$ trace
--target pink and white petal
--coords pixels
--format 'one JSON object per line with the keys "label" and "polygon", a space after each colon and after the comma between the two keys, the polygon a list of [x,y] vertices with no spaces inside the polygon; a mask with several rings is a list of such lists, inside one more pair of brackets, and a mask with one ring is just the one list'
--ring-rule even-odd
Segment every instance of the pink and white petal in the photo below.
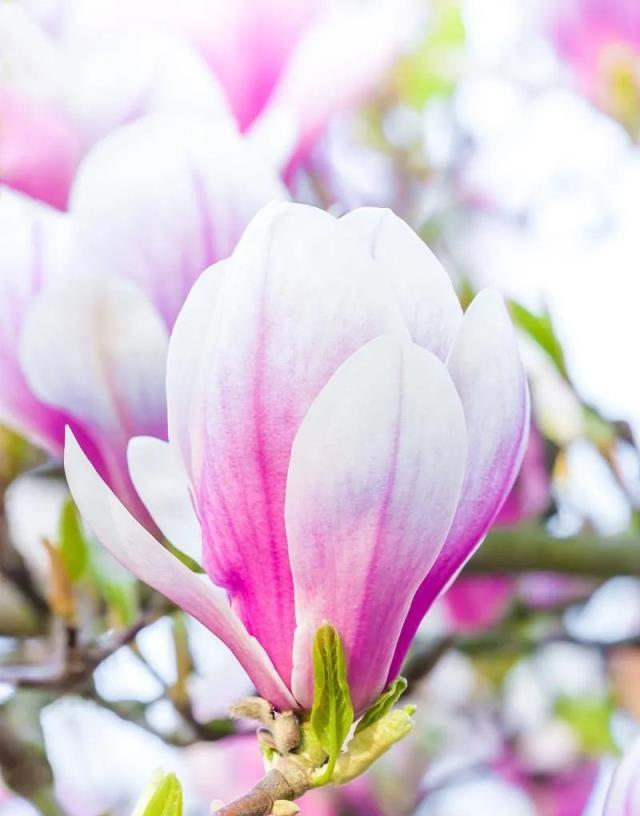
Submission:
{"label": "pink and white petal", "polygon": [[349,226],[367,246],[372,257],[385,268],[398,297],[408,329],[414,342],[429,350],[445,361],[462,322],[462,310],[449,276],[430,249],[409,226],[389,209],[364,207],[352,211],[341,218],[342,223]]}
{"label": "pink and white petal", "polygon": [[[380,270],[333,216],[312,207],[282,204],[266,208],[250,225],[229,262],[206,339],[192,335],[193,353],[204,359],[199,388],[187,423],[191,423],[191,457],[195,502],[202,525],[205,566],[216,583],[228,589],[235,607],[250,631],[265,643],[282,677],[289,677],[294,627],[293,591],[284,525],[285,486],[291,446],[304,414],[337,367],[361,345],[383,333],[396,331],[406,337],[401,315]],[[277,592],[265,591],[265,587],[278,587]]]}
{"label": "pink and white petal", "polygon": [[75,263],[79,269],[91,269],[104,275],[126,270],[127,276],[137,281],[156,305],[170,329],[191,287],[205,267],[231,254],[246,225],[260,207],[272,200],[284,197],[284,190],[274,170],[264,164],[247,143],[229,127],[205,117],[155,115],[120,128],[108,136],[87,156],[80,168],[71,198],[71,210],[76,228],[77,253]]}
{"label": "pink and white petal", "polygon": [[45,103],[7,89],[0,89],[0,182],[22,193],[62,210],[66,208],[72,180],[81,156],[81,142],[71,121],[64,113]]}
{"label": "pink and white petal", "polygon": [[521,464],[527,441],[529,425],[529,392],[518,350],[516,335],[501,296],[489,289],[478,294],[468,309],[449,357],[447,366],[462,401],[468,431],[469,453],[460,502],[445,544],[437,560],[416,594],[402,634],[390,676],[398,672],[418,625],[433,602],[451,582],[479,545],[499,512],[513,485]]}
{"label": "pink and white petal", "polygon": [[68,84],[66,102],[86,146],[91,145],[117,127],[153,113],[207,115],[229,129],[236,128],[222,89],[199,54],[180,38],[165,33],[136,30],[127,27],[122,31],[79,41],[77,50],[74,81]]}
{"label": "pink and white petal", "polygon": [[392,63],[401,42],[401,24],[404,16],[399,12],[397,3],[378,2],[364,5],[352,4],[335,5],[317,18],[300,39],[275,88],[263,115],[267,117],[284,111],[292,115],[297,125],[298,137],[296,149],[289,164],[289,175],[304,158],[332,116],[362,101],[377,85]]}
{"label": "pink and white petal", "polygon": [[166,437],[166,403],[164,384],[168,337],[164,324],[144,295],[134,283],[114,276],[109,278],[95,277],[76,277],[43,291],[33,304],[24,322],[20,348],[21,365],[31,389],[41,401],[69,415],[93,441],[101,455],[102,464],[96,462],[112,487],[132,511],[147,518],[129,478],[126,460],[126,446],[130,437],[143,434]]}
{"label": "pink and white petal", "polygon": [[326,619],[338,630],[344,645],[354,706],[361,712],[385,687],[393,654],[414,593],[438,555],[456,509],[464,473],[467,445],[464,415],[458,395],[444,364],[429,352],[412,343],[385,335],[368,343],[342,364],[311,406],[294,441],[287,484],[286,523],[295,592],[296,630],[292,689],[304,707],[312,703],[312,649],[315,632]]}
{"label": "pink and white petal", "polygon": [[110,36],[122,36],[123,32],[132,32],[135,37],[148,32],[173,34],[190,43],[203,57],[210,73],[220,81],[238,124],[244,130],[264,107],[299,37],[310,21],[325,4],[325,0],[232,0],[183,0],[179,3],[169,0],[94,0],[90,4],[79,2],[74,10],[73,31],[76,41],[86,42],[108,32]]}
{"label": "pink and white petal", "polygon": [[222,83],[241,130],[246,130],[265,108],[299,41],[325,4],[324,0],[307,0],[303,3],[292,0],[237,0],[233,3],[219,3],[215,14],[208,13],[208,26],[197,30],[193,27],[190,36]]}
{"label": "pink and white petal", "polygon": [[206,577],[192,572],[170,553],[142,527],[120,502],[98,475],[69,430],[65,446],[65,471],[71,493],[84,519],[100,541],[123,566],[198,620],[224,642],[243,666],[262,695],[278,708],[297,707],[289,691],[274,669],[261,645],[249,635],[241,622],[232,611],[223,592],[211,584]]}
{"label": "pink and white petal", "polygon": [[640,736],[631,745],[626,751],[613,777],[605,802],[603,816],[634,816],[640,811]]}
{"label": "pink and white petal", "polygon": [[197,561],[201,560],[202,552],[200,527],[190,498],[186,474],[178,453],[168,442],[152,437],[135,437],[128,442],[127,457],[131,479],[137,492],[159,529],[170,542]]}
{"label": "pink and white petal", "polygon": [[0,243],[0,417],[2,421],[19,430],[54,455],[62,455],[65,422],[69,420],[62,412],[45,404],[35,396],[25,378],[19,359],[19,348],[23,322],[33,300],[42,288],[64,277],[68,264],[69,242],[69,219],[57,211],[0,186],[0,225],[2,236]]}
{"label": "pink and white petal", "polygon": [[170,339],[167,366],[167,400],[169,435],[172,444],[179,449],[186,473],[193,479],[191,445],[199,443],[192,433],[197,421],[195,413],[200,406],[196,397],[201,387],[200,380],[207,357],[205,339],[214,317],[218,296],[230,261],[220,261],[204,271],[196,281],[177,317]]}
{"label": "pink and white petal", "polygon": [[99,428],[105,433],[128,438],[143,433],[166,437],[166,415],[164,383],[168,337],[161,320],[140,289],[131,281],[114,276],[109,278],[88,276],[72,278],[42,292],[34,302],[24,322],[20,353],[23,367],[32,387],[41,399],[67,411],[88,425]]}

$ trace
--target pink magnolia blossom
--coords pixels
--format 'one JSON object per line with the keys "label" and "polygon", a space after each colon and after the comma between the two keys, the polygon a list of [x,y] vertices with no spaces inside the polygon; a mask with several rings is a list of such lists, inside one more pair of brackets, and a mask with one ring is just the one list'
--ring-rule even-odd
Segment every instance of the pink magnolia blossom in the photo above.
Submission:
{"label": "pink magnolia blossom", "polygon": [[640,737],[636,739],[626,751],[613,777],[606,799],[603,816],[633,816],[640,811]]}
{"label": "pink magnolia blossom", "polygon": [[133,480],[163,530],[162,502],[156,500],[164,461],[168,482],[182,491],[189,534],[171,538],[180,548],[194,545],[186,539],[195,529],[207,577],[191,572],[140,526],[102,482],[70,432],[65,449],[65,466],[72,495],[96,535],[127,568],[186,610],[227,643],[264,697],[280,708],[309,709],[313,697],[311,645],[318,627],[328,619],[343,639],[355,708],[361,712],[398,672],[419,621],[481,541],[512,486],[526,442],[528,427],[528,393],[512,327],[500,295],[484,290],[463,315],[448,276],[418,237],[388,210],[359,209],[340,219],[309,206],[282,204],[265,208],[249,225],[231,258],[211,267],[193,287],[170,339],[167,384],[169,444],[150,438],[133,440],[128,449]]}
{"label": "pink magnolia blossom", "polygon": [[99,30],[126,31],[154,30],[181,35],[197,49],[221,85],[240,129],[247,130],[263,117],[275,114],[288,118],[295,131],[292,148],[298,157],[305,152],[334,114],[360,101],[373,90],[391,64],[401,42],[401,23],[406,18],[407,2],[377,0],[364,4],[347,0],[305,0],[234,0],[186,0],[179,4],[165,0],[99,0],[89,5],[78,0],[69,4],[67,26],[86,37]]}
{"label": "pink magnolia blossom", "polygon": [[628,95],[634,85],[637,97],[640,79],[640,8],[635,0],[566,0],[556,11],[552,34],[558,51],[574,71],[583,92],[595,103],[611,114],[625,120],[633,112],[629,107],[639,103]]}
{"label": "pink magnolia blossom", "polygon": [[[0,50],[7,51],[7,63],[22,66],[26,78],[0,90],[0,112],[6,124],[0,132],[0,181],[64,209],[75,169],[81,155],[110,130],[152,112],[207,112],[234,122],[241,131],[254,130],[264,152],[285,167],[288,178],[336,114],[361,102],[377,85],[398,51],[400,13],[396,2],[336,3],[326,0],[189,0],[179,3],[162,0],[81,0],[58,5],[57,13],[44,25],[22,8],[0,9]],[[1,100],[4,93],[11,93],[11,103]]]}
{"label": "pink magnolia blossom", "polygon": [[4,188],[0,194],[0,219],[3,225],[0,260],[0,416],[54,456],[62,457],[65,424],[72,428],[98,470],[131,511],[146,523],[149,518],[133,487],[125,460],[128,440],[140,434],[166,438],[167,427],[164,385],[169,332],[193,282],[205,267],[231,253],[246,224],[263,204],[284,194],[280,181],[236,132],[205,117],[174,118],[158,115],[141,119],[110,134],[84,159],[73,185],[69,213],[63,214]]}
{"label": "pink magnolia blossom", "polygon": [[0,80],[0,182],[60,209],[67,209],[72,184],[81,159],[97,141],[117,127],[153,113],[206,115],[235,127],[222,90],[203,61],[188,44],[169,33],[140,32],[90,38],[86,41],[56,39],[18,4],[4,4],[0,9],[0,50],[7,68]]}

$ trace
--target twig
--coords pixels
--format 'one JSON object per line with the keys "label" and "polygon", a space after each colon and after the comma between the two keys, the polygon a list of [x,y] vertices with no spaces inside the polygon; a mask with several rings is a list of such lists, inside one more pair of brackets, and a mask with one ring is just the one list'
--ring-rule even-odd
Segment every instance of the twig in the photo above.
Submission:
{"label": "twig", "polygon": [[282,773],[277,770],[270,770],[265,777],[252,788],[250,792],[234,802],[213,812],[219,816],[267,816],[272,813],[276,801],[292,801],[295,797],[295,792]]}

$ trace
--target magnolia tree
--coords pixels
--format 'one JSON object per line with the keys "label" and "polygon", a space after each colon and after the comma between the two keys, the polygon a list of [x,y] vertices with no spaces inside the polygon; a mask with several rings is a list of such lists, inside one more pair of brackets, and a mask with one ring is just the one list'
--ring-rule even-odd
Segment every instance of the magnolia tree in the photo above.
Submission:
{"label": "magnolia tree", "polygon": [[[640,120],[640,17],[632,2],[514,3],[512,17],[470,1],[366,2],[74,0],[16,0],[0,8],[0,486],[0,816],[202,816],[213,811],[225,816],[385,816],[499,812],[509,816],[627,816],[639,810],[640,543],[634,536],[640,499],[640,457],[633,438],[640,396],[629,387],[620,313],[636,300],[624,268],[624,239],[639,187],[623,182],[637,172],[637,124]],[[587,191],[607,217],[595,222]],[[577,293],[572,269],[585,270]]]}

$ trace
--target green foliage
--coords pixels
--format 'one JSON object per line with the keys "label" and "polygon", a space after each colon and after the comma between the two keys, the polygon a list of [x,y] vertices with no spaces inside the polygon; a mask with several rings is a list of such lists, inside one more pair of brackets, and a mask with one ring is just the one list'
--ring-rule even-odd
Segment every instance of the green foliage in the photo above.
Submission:
{"label": "green foliage", "polygon": [[509,305],[512,317],[517,326],[531,338],[549,358],[564,379],[568,379],[565,357],[562,347],[556,335],[550,314],[546,311],[538,316],[521,304],[511,300]]}
{"label": "green foliage", "polygon": [[408,684],[406,679],[402,677],[398,677],[395,681],[388,686],[380,695],[377,699],[367,710],[358,724],[356,730],[356,734],[375,723],[387,714],[406,690]]}
{"label": "green foliage", "polygon": [[332,780],[336,784],[346,784],[362,774],[382,755],[396,743],[408,735],[413,727],[412,716],[415,711],[414,705],[394,709],[368,727],[356,734],[349,744],[348,751],[340,755],[336,764]]}
{"label": "green foliage", "polygon": [[610,727],[611,717],[614,710],[612,702],[608,697],[562,697],[556,703],[555,709],[558,716],[572,727],[579,739],[584,752],[593,755],[616,752],[617,748],[611,734]]}
{"label": "green foliage", "polygon": [[181,785],[175,774],[170,773],[152,782],[150,789],[143,795],[132,816],[183,816],[183,798]]}
{"label": "green foliage", "polygon": [[73,501],[70,497],[64,504],[60,516],[58,532],[60,554],[67,573],[72,582],[76,583],[84,574],[87,567],[89,555],[88,545],[82,530],[79,514]]}
{"label": "green foliage", "polygon": [[346,676],[346,662],[340,637],[337,631],[329,624],[325,623],[317,631],[313,648],[314,686],[314,696],[310,722],[319,744],[328,756],[327,767],[315,782],[318,786],[330,781],[335,765],[343,744],[348,735],[354,719],[354,711]]}

